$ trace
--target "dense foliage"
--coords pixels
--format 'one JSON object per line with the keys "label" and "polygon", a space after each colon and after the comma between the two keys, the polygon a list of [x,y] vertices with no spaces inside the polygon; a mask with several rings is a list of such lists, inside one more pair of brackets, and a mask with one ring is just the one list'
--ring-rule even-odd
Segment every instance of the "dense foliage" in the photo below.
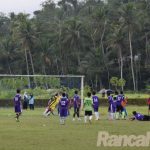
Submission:
{"label": "dense foliage", "polygon": [[[86,76],[86,83],[97,90],[103,87],[107,88],[110,86],[110,82],[111,77],[116,77],[126,80],[126,89],[138,90],[144,88],[149,85],[150,61],[150,0],[108,0],[106,4],[100,0],[88,0],[84,1],[74,0],[61,0],[56,4],[51,0],[47,0],[42,5],[42,9],[35,11],[32,17],[27,14],[22,13],[18,14],[11,12],[9,16],[7,16],[2,13],[0,15],[0,72],[10,74],[82,74]],[[34,84],[38,84],[37,79]]]}

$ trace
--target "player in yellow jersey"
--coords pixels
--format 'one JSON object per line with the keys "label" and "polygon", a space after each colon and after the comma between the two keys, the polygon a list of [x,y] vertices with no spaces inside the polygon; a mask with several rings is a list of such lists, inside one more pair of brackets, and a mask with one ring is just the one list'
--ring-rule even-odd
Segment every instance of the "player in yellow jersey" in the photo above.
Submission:
{"label": "player in yellow jersey", "polygon": [[44,113],[42,114],[45,116],[51,115],[50,114],[51,112],[54,116],[53,112],[58,104],[61,98],[61,97],[58,93],[56,94],[55,95],[48,103],[48,105]]}

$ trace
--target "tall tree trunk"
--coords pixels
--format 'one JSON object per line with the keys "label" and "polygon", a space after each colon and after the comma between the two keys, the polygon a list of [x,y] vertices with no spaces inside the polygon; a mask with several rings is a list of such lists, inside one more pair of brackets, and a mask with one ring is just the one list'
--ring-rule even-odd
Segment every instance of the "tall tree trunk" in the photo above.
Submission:
{"label": "tall tree trunk", "polygon": [[100,46],[102,49],[103,56],[105,54],[103,44],[103,40],[106,28],[106,25],[107,23],[105,19],[103,31],[101,36],[100,45],[102,46]]}
{"label": "tall tree trunk", "polygon": [[[42,69],[43,67],[43,71],[44,75],[47,75],[45,67],[44,63]],[[46,80],[46,84],[45,82],[46,89],[48,89],[47,79]],[[46,78],[48,77],[44,77]]]}
{"label": "tall tree trunk", "polygon": [[129,38],[130,52],[131,62],[131,66],[132,76],[133,84],[134,92],[136,89],[135,77],[134,70],[133,59],[133,55],[132,42],[132,37],[130,29],[128,35],[129,33],[128,37],[129,35],[128,39]]}
{"label": "tall tree trunk", "polygon": [[145,47],[146,57],[145,66],[146,68],[148,64],[149,66],[150,61],[149,58],[150,60],[148,49],[148,36],[146,32],[145,35]]}
{"label": "tall tree trunk", "polygon": [[31,62],[32,72],[34,76],[35,72],[33,61],[31,51],[29,50],[30,62]]}
{"label": "tall tree trunk", "polygon": [[[119,46],[120,59],[120,78],[123,79],[123,60],[121,48]],[[124,90],[123,87],[124,86],[121,87],[122,91]]]}
{"label": "tall tree trunk", "polygon": [[96,73],[95,80],[95,88],[97,92],[98,86],[98,82],[97,75]]}
{"label": "tall tree trunk", "polygon": [[136,81],[136,89],[138,92],[138,64],[137,63],[139,62],[135,62],[135,69]]}
{"label": "tall tree trunk", "polygon": [[10,75],[11,73],[12,75],[11,66],[10,68],[9,58],[7,58],[7,62]]}
{"label": "tall tree trunk", "polygon": [[63,55],[64,57],[62,50],[61,38],[62,32],[61,26],[61,22],[59,19],[59,31],[58,44],[59,51],[61,60],[60,66],[61,70],[61,74],[64,74],[64,64],[63,66],[64,62],[64,58]]}
{"label": "tall tree trunk", "polygon": [[[25,47],[25,53],[26,65],[27,73],[29,76],[29,64],[28,64],[27,51]],[[28,88],[30,88],[31,87],[30,78],[28,75]]]}
{"label": "tall tree trunk", "polygon": [[[32,70],[33,75],[35,75],[35,71],[33,61],[32,55],[30,49],[29,51],[30,60],[31,64]],[[34,77],[34,81],[36,86],[37,86],[36,77]]]}
{"label": "tall tree trunk", "polygon": [[59,71],[59,69],[58,60],[56,54],[55,56],[56,62],[57,74],[61,73]]}
{"label": "tall tree trunk", "polygon": [[110,75],[109,70],[107,64],[105,60],[105,55],[103,43],[103,40],[105,33],[107,21],[105,19],[103,31],[101,37],[100,46],[101,44],[100,48],[101,46],[103,56],[103,60],[105,67],[107,71],[107,75],[109,86],[110,89],[110,81],[109,83]]}

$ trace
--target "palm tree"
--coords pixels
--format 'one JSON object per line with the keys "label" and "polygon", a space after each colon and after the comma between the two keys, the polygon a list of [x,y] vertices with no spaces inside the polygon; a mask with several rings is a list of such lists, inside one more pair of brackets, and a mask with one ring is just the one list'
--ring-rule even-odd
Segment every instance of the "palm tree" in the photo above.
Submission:
{"label": "palm tree", "polygon": [[[104,45],[105,41],[105,37],[107,30],[108,26],[107,11],[107,7],[106,7],[102,5],[101,7],[97,8],[95,12],[93,13],[92,18],[93,18],[92,21],[93,21],[92,28],[95,29],[95,30],[92,35],[92,40],[94,35],[94,39],[96,40],[95,43],[97,43],[96,46],[100,51],[101,53],[102,51],[103,58],[102,56],[103,64],[104,65],[107,72],[107,76],[108,82],[109,83],[110,78],[110,73],[108,65],[109,64],[107,56],[108,56],[107,53],[106,49]],[[110,84],[109,84],[109,88],[110,88]]]}
{"label": "palm tree", "polygon": [[128,4],[124,4],[122,9],[120,10],[121,14],[120,22],[123,24],[122,29],[123,27],[126,33],[127,31],[129,44],[130,54],[130,61],[131,69],[133,84],[133,88],[135,92],[136,89],[135,74],[134,70],[133,55],[132,37],[135,29],[136,27],[136,21],[135,8],[133,4],[134,3],[126,3]]}
{"label": "palm tree", "polygon": [[[118,25],[113,25],[112,30],[112,34],[109,34],[111,35],[106,38],[109,38],[108,43],[109,47],[108,45],[108,48],[111,48],[115,50],[115,53],[117,53],[119,62],[120,70],[120,78],[123,79],[123,60],[124,60],[123,56],[122,52],[123,54],[123,47],[124,39],[124,35],[121,29],[122,29],[122,25],[121,27],[118,23]],[[123,91],[123,87],[122,85],[122,89]]]}
{"label": "palm tree", "polygon": [[72,19],[68,21],[65,24],[64,29],[62,35],[62,43],[64,47],[65,48],[69,50],[71,52],[67,52],[71,54],[72,54],[73,58],[75,56],[77,59],[77,64],[80,65],[81,59],[81,51],[82,53],[85,48],[83,47],[86,45],[84,45],[87,38],[88,38],[86,34],[85,28],[83,26],[81,22],[75,19]]}
{"label": "palm tree", "polygon": [[[28,76],[30,74],[29,67],[29,60],[30,60],[33,76],[35,73],[35,72],[33,60],[31,52],[31,48],[32,50],[34,43],[35,38],[36,40],[34,30],[30,20],[28,19],[29,15],[21,13],[17,15],[13,20],[12,30],[13,32],[13,36],[15,39],[16,40],[20,43],[22,49],[24,50],[26,63],[27,71]],[[30,86],[30,78],[29,80],[29,88]],[[29,55],[29,59],[28,61],[28,57]],[[35,82],[36,84],[36,81]]]}

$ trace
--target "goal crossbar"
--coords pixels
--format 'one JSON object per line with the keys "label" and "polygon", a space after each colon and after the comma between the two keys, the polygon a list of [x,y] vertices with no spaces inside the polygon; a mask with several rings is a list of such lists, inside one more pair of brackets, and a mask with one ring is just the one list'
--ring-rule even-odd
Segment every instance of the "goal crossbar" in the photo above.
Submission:
{"label": "goal crossbar", "polygon": [[41,77],[39,76],[46,77],[55,77],[56,78],[63,77],[61,78],[66,77],[72,78],[70,77],[78,78],[82,78],[83,77],[84,78],[86,76],[82,75],[41,75],[37,74],[33,75],[20,75],[16,74],[18,75],[14,74],[0,74],[0,77]]}

